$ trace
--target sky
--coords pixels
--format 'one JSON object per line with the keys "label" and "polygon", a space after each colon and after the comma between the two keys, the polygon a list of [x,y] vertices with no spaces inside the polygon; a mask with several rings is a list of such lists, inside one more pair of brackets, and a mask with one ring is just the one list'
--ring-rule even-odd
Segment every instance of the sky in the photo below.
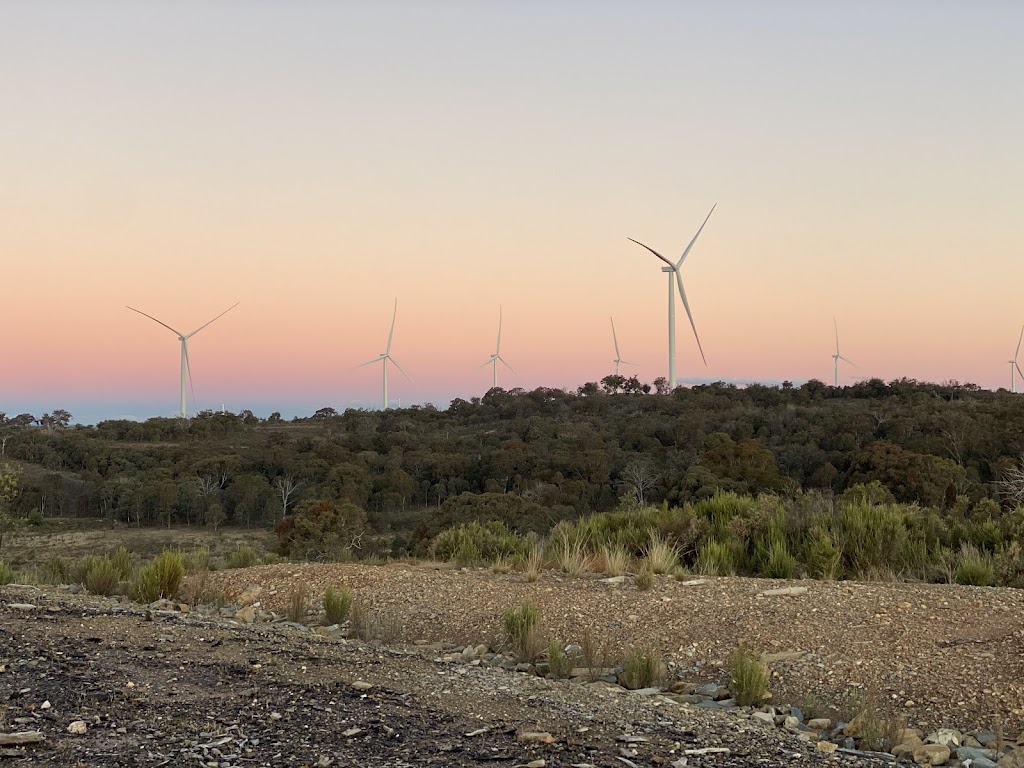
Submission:
{"label": "sky", "polygon": [[486,393],[502,307],[502,387],[575,387],[613,372],[612,315],[623,355],[643,381],[667,374],[667,289],[660,263],[629,236],[677,259],[713,205],[718,205],[681,271],[707,361],[704,366],[681,305],[677,307],[679,378],[684,381],[831,381],[835,316],[845,357],[843,384],[868,377],[971,381],[987,388],[1009,387],[1009,366],[1024,320],[1024,100],[1023,3],[918,1],[546,2],[39,2],[0,0],[0,334],[0,412],[67,410],[79,421],[173,415],[178,409],[180,345],[172,332],[125,308],[128,304],[187,334],[236,302],[239,306],[191,339],[189,349],[196,407],[306,416],[319,407],[380,407],[380,366],[354,367],[383,353],[396,298],[398,305],[392,355],[412,379],[390,373],[392,404],[446,403]]}

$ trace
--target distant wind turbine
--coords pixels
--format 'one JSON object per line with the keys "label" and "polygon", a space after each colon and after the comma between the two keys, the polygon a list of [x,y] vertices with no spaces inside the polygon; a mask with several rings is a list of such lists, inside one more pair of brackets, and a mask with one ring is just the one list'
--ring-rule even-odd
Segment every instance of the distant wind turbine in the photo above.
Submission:
{"label": "distant wind turbine", "polygon": [[1013,359],[1007,362],[1009,363],[1011,372],[1011,393],[1016,393],[1015,384],[1015,374],[1020,373],[1024,381],[1024,372],[1022,372],[1018,362],[1018,358],[1021,346],[1021,341],[1024,340],[1024,327],[1022,327],[1021,335],[1020,335]]}
{"label": "distant wind turbine", "polygon": [[377,357],[356,367],[362,367],[378,362],[382,362],[383,386],[383,409],[389,409],[388,388],[388,372],[387,365],[389,361],[411,382],[411,379],[394,359],[390,355],[391,348],[397,313],[397,299],[396,299],[391,327],[389,332],[386,351]]}
{"label": "distant wind turbine", "polygon": [[675,289],[677,285],[681,299],[695,335],[702,359],[706,365],[706,361],[690,309],[679,270],[714,210],[717,204],[712,208],[699,229],[687,246],[679,260],[674,263],[650,247],[632,238],[627,239],[645,248],[666,264],[661,270],[668,274],[669,296],[668,312],[669,354],[669,390],[675,389],[677,383],[676,374],[675,308]]}
{"label": "distant wind turbine", "polygon": [[499,325],[497,337],[496,352],[490,356],[489,360],[479,367],[485,367],[490,364],[493,370],[493,388],[498,388],[498,362],[502,363],[513,373],[515,373],[514,369],[500,356],[500,349],[502,325],[502,310],[499,305]]}
{"label": "distant wind turbine", "polygon": [[834,386],[838,388],[839,386],[838,365],[840,360],[848,363],[856,367],[856,364],[844,357],[840,353],[838,331],[837,323],[834,317],[835,336],[836,344],[836,352],[832,355],[834,362]]}
{"label": "distant wind turbine", "polygon": [[[187,416],[186,407],[186,380],[191,389],[192,383],[188,353],[188,339],[214,322],[232,309],[238,306],[239,301],[219,315],[188,334],[183,334],[154,317],[130,306],[126,307],[152,320],[176,334],[181,343],[180,403],[180,414],[183,419]],[[193,387],[193,401],[195,404],[195,396]]]}
{"label": "distant wind turbine", "polygon": [[635,366],[635,364],[629,362],[621,359],[613,317],[611,320],[611,326],[613,334],[613,339],[616,357],[614,361],[615,365],[615,375],[618,376],[620,371],[620,364],[624,365]]}

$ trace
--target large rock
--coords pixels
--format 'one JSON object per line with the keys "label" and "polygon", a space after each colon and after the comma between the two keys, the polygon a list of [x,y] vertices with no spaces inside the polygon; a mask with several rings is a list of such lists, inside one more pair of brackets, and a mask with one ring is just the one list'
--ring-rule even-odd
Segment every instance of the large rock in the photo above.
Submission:
{"label": "large rock", "polygon": [[947,746],[952,748],[959,747],[962,743],[963,736],[961,732],[954,729],[946,728],[941,728],[929,734],[925,741],[929,743]]}
{"label": "large rock", "polygon": [[950,751],[947,746],[939,744],[924,744],[913,750],[913,761],[919,765],[934,766],[946,764],[950,757]]}
{"label": "large rock", "polygon": [[1005,755],[998,760],[997,764],[998,768],[1024,768],[1024,750],[1018,749]]}
{"label": "large rock", "polygon": [[252,605],[245,605],[234,613],[234,618],[246,624],[252,624],[255,619],[256,612]]}
{"label": "large rock", "polygon": [[258,600],[263,590],[262,586],[253,584],[246,587],[238,596],[235,601],[238,605],[243,606],[250,605]]}

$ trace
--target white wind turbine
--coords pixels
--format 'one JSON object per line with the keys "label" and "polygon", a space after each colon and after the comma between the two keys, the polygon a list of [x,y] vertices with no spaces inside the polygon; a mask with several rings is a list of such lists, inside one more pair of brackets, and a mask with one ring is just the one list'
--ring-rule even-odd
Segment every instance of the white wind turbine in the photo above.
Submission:
{"label": "white wind turbine", "polygon": [[491,364],[493,371],[493,388],[498,388],[498,362],[502,363],[514,374],[514,370],[500,355],[500,350],[502,323],[502,310],[499,305],[499,325],[497,337],[496,352],[490,356],[489,360],[479,367],[485,367]]}
{"label": "white wind turbine", "polygon": [[848,363],[856,367],[856,364],[844,357],[840,353],[838,331],[837,323],[834,317],[835,336],[836,344],[836,352],[832,355],[834,362],[834,386],[839,387],[838,365],[840,360]]}
{"label": "white wind turbine", "polygon": [[706,366],[706,361],[689,306],[679,270],[714,210],[717,203],[711,210],[678,261],[674,263],[650,247],[632,238],[627,238],[648,250],[668,266],[662,267],[662,271],[668,274],[669,298],[668,310],[669,360],[669,387],[672,391],[676,386],[676,354],[675,331],[675,288],[678,287],[683,305],[689,319],[703,360]]}
{"label": "white wind turbine", "polygon": [[[187,416],[186,407],[186,379],[190,388],[192,383],[188,354],[188,339],[214,322],[232,309],[238,306],[238,302],[208,322],[188,334],[183,334],[154,317],[129,306],[127,308],[140,314],[156,322],[176,334],[181,344],[180,402],[180,414],[183,419]],[[194,388],[193,390],[193,402],[195,401]]]}
{"label": "white wind turbine", "polygon": [[633,366],[637,365],[621,359],[613,317],[611,320],[611,326],[613,334],[613,339],[616,357],[614,361],[615,365],[615,376],[619,375],[620,364],[625,365]]}
{"label": "white wind turbine", "polygon": [[386,351],[377,357],[356,367],[362,367],[378,362],[382,362],[383,388],[383,407],[386,411],[389,407],[388,390],[388,374],[387,365],[389,361],[408,379],[412,380],[394,359],[390,355],[391,348],[397,313],[397,300],[396,298],[392,322],[389,333]]}
{"label": "white wind turbine", "polygon": [[1011,393],[1016,393],[1015,384],[1015,374],[1020,373],[1024,381],[1024,372],[1022,372],[1018,362],[1018,358],[1021,346],[1021,341],[1024,340],[1024,327],[1022,327],[1021,335],[1020,335],[1014,356],[1008,363],[1010,365],[1011,375]]}

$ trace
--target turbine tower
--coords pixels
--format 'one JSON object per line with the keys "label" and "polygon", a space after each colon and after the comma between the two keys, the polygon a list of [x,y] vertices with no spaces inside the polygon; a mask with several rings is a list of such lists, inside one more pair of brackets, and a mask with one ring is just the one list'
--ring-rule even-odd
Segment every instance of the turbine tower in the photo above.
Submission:
{"label": "turbine tower", "polygon": [[613,334],[613,339],[616,358],[614,359],[615,367],[615,375],[619,377],[620,368],[620,364],[625,365],[635,366],[635,364],[625,361],[621,359],[613,317],[611,318],[611,326]]}
{"label": "turbine tower", "polygon": [[[188,339],[214,322],[235,307],[241,302],[235,304],[203,325],[188,334],[183,334],[156,318],[130,306],[126,307],[152,320],[176,334],[181,344],[180,400],[180,414],[182,418],[187,417],[186,406],[186,379],[190,388],[192,383],[188,354]],[[195,402],[194,389],[193,387],[193,402]]]}
{"label": "turbine tower", "polygon": [[513,373],[515,373],[514,369],[500,356],[500,348],[502,324],[502,310],[499,305],[499,325],[497,338],[496,351],[481,367],[485,367],[492,364],[493,372],[493,381],[492,388],[498,388],[498,362],[502,363]]}
{"label": "turbine tower", "polygon": [[840,354],[839,341],[837,323],[834,317],[835,336],[836,344],[836,352],[832,355],[834,362],[834,386],[838,388],[839,386],[838,365],[840,360],[841,360],[857,367],[854,363]]}
{"label": "turbine tower", "polygon": [[1015,374],[1020,373],[1024,381],[1024,372],[1022,372],[1018,362],[1018,358],[1022,340],[1024,340],[1024,327],[1022,327],[1021,335],[1020,335],[1014,356],[1008,363],[1010,365],[1011,375],[1011,393],[1016,393],[1015,384]]}
{"label": "turbine tower", "polygon": [[388,372],[387,365],[389,361],[408,379],[412,380],[394,359],[390,355],[391,348],[397,313],[397,300],[396,298],[392,322],[388,337],[386,351],[377,357],[356,367],[362,367],[378,362],[382,362],[383,390],[383,409],[389,409],[388,388]]}
{"label": "turbine tower", "polygon": [[675,313],[675,289],[677,285],[681,299],[695,336],[702,359],[706,366],[706,361],[685,292],[680,272],[681,267],[686,258],[714,210],[717,204],[712,208],[699,229],[685,249],[678,261],[674,263],[650,247],[632,238],[627,238],[648,250],[668,266],[662,267],[662,271],[668,274],[668,321],[669,355],[669,390],[675,389],[677,383],[676,374]]}

